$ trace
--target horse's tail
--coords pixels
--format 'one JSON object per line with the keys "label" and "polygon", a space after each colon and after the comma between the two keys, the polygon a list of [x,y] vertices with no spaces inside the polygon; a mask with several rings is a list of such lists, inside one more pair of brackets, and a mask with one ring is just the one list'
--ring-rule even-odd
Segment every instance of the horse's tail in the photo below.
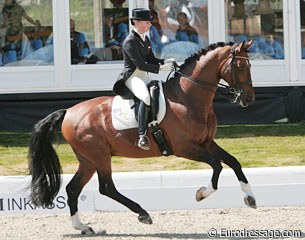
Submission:
{"label": "horse's tail", "polygon": [[52,145],[52,142],[55,135],[56,126],[62,123],[62,121],[66,113],[66,109],[61,109],[50,114],[46,117],[35,124],[32,134],[30,142],[29,153],[29,171],[32,176],[32,180],[30,185],[31,195],[31,199],[32,203],[36,206],[48,207],[52,205],[52,203],[60,188],[62,180],[61,177],[62,169],[57,155]]}

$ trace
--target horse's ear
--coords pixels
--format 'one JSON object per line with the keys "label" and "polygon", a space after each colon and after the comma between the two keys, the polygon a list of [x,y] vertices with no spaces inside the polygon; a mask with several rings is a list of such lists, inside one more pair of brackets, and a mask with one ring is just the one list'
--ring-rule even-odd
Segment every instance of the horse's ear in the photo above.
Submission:
{"label": "horse's ear", "polygon": [[248,49],[250,48],[253,42],[253,39],[250,40],[250,41],[246,43],[245,48]]}
{"label": "horse's ear", "polygon": [[245,41],[244,41],[239,44],[238,45],[235,50],[237,54],[238,53],[242,51],[241,50],[243,47],[245,43]]}

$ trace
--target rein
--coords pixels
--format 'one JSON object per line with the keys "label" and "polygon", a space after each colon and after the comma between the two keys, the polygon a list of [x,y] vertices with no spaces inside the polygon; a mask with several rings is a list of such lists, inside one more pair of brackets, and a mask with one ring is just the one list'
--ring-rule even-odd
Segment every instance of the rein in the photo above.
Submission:
{"label": "rein", "polygon": [[[217,93],[216,90],[213,89],[218,87],[218,85],[215,85],[208,82],[198,81],[193,78],[189,76],[188,76],[180,71],[179,70],[175,70],[175,73],[177,73],[182,76],[184,77],[191,82],[199,87],[204,89],[207,90],[208,90],[214,93]],[[222,85],[226,86],[223,84],[222,84]]]}
{"label": "rein", "polygon": [[[226,66],[225,70],[230,64],[231,66],[231,79],[233,79],[233,76],[236,81],[236,82],[233,86],[229,86],[225,84],[219,83],[216,85],[209,83],[210,82],[199,81],[185,74],[178,70],[176,69],[180,67],[175,62],[175,68],[174,72],[184,77],[189,81],[195,85],[203,89],[210,91],[232,103],[236,103],[241,95],[242,91],[241,86],[247,84],[251,84],[252,80],[251,79],[247,81],[242,82],[238,81],[238,78],[236,70],[236,59],[244,59],[249,60],[249,58],[248,57],[238,56],[235,55],[235,48],[239,45],[236,43],[232,46],[229,57],[233,59],[232,60],[231,63]],[[229,92],[234,95],[233,99],[232,99],[228,97],[224,94],[216,92],[218,87],[221,87],[225,89],[229,89]],[[169,77],[171,73],[167,76]],[[216,90],[213,89],[215,88]]]}
{"label": "rein", "polygon": [[[232,92],[232,88],[230,86],[220,83],[217,84],[219,85],[215,85],[207,82],[199,81],[196,80],[189,76],[188,76],[180,71],[179,70],[175,70],[175,72],[186,78],[188,80],[197,86],[201,88],[209,91],[215,93],[215,95],[219,96],[227,100],[232,103],[234,103],[232,99],[229,98],[224,94],[217,92],[217,88],[220,87],[227,89],[230,89],[230,93],[234,93]],[[213,89],[216,88],[216,90]]]}

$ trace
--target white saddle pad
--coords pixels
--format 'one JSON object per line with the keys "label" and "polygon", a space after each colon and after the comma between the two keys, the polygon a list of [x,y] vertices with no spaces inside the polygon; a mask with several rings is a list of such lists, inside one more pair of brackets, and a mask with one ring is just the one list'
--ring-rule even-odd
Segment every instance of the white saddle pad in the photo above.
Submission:
{"label": "white saddle pad", "polygon": [[[138,128],[138,123],[136,120],[134,110],[135,109],[131,107],[134,105],[134,100],[130,99],[124,99],[120,96],[115,96],[113,100],[112,107],[112,119],[113,127],[117,130],[122,130],[134,128]],[[164,98],[163,88],[161,82],[159,82],[160,91],[159,100],[159,111],[157,117],[157,122],[160,123],[163,119],[165,115],[166,111],[165,96]],[[152,121],[149,125],[149,127],[152,123]]]}

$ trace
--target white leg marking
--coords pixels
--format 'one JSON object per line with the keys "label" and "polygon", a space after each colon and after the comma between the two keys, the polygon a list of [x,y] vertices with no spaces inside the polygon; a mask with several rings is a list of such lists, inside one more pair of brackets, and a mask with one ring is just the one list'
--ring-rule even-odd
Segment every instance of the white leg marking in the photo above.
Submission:
{"label": "white leg marking", "polygon": [[212,194],[212,193],[216,191],[217,190],[212,187],[212,182],[209,182],[211,183],[207,186],[209,187],[202,187],[197,191],[196,196],[196,200],[199,201],[207,197]]}
{"label": "white leg marking", "polygon": [[244,201],[246,205],[252,208],[256,209],[257,207],[255,198],[253,193],[252,192],[250,184],[247,184],[241,181],[240,182],[241,187],[242,191],[247,195],[244,197]]}
{"label": "white leg marking", "polygon": [[241,181],[240,180],[241,190],[248,196],[250,196],[254,198],[254,194],[252,192],[251,186],[248,182],[247,184]]}
{"label": "white leg marking", "polygon": [[78,212],[76,212],[72,217],[71,215],[72,227],[77,230],[84,231],[88,230],[90,227],[82,223],[80,220]]}

